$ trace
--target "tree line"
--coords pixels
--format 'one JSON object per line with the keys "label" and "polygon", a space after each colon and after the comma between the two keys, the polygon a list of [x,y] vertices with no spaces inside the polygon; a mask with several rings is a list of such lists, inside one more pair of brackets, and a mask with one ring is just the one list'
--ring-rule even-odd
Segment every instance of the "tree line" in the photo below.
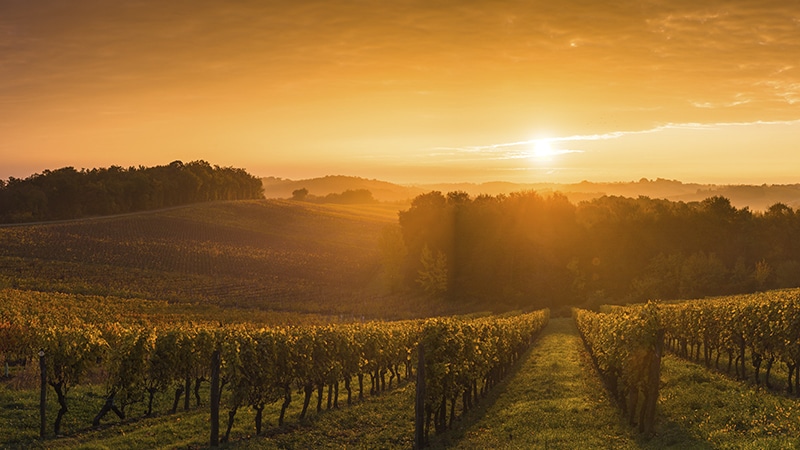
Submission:
{"label": "tree line", "polygon": [[399,286],[461,301],[490,302],[495,307],[551,307],[578,305],[592,307],[599,304],[662,299],[695,298],[800,286],[800,213],[779,202],[761,213],[735,207],[726,198],[717,196],[698,202],[676,202],[660,199],[606,196],[574,205],[560,193],[546,196],[531,192],[472,198],[464,192],[434,192],[415,197],[410,208],[399,213],[400,232],[385,234],[382,247],[392,272],[388,276]]}
{"label": "tree line", "polygon": [[260,179],[239,168],[212,166],[207,161],[199,160],[184,164],[178,160],[164,166],[123,168],[119,166],[77,170],[72,167],[44,171],[22,179],[12,177],[7,180],[0,180],[0,221],[8,223],[68,219],[91,216],[117,214],[175,206],[204,201],[254,199],[263,197],[263,188]]}

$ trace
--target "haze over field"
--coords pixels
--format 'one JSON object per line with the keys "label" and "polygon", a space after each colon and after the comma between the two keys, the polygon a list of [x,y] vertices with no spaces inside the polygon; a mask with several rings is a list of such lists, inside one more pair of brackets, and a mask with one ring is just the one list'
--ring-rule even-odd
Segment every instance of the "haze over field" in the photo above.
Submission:
{"label": "haze over field", "polygon": [[800,12],[792,1],[707,1],[525,2],[517,0],[494,2],[243,1],[223,4],[213,1],[6,1],[0,2],[0,178],[19,177],[64,166],[154,165],[173,160],[208,160],[224,166],[245,167],[251,174],[299,179],[339,173],[406,183],[512,181],[521,183],[637,180],[663,178],[702,183],[797,183],[800,131]]}
{"label": "haze over field", "polygon": [[317,178],[294,180],[271,177],[262,179],[266,198],[291,198],[296,190],[306,189],[310,195],[321,197],[350,190],[367,190],[373,195],[375,200],[383,202],[395,202],[400,209],[406,207],[411,199],[421,194],[432,191],[451,192],[458,191],[467,193],[471,196],[507,194],[531,190],[544,194],[556,192],[563,194],[574,203],[601,197],[605,195],[637,198],[641,196],[687,202],[700,201],[715,196],[724,196],[737,208],[748,208],[753,211],[764,211],[778,202],[793,208],[800,207],[800,184],[782,185],[721,185],[686,183],[677,180],[657,179],[653,180],[641,179],[635,182],[623,182],[601,183],[584,181],[572,184],[556,183],[522,183],[500,182],[474,183],[442,183],[407,185],[399,185],[379,180],[342,176],[326,176]]}

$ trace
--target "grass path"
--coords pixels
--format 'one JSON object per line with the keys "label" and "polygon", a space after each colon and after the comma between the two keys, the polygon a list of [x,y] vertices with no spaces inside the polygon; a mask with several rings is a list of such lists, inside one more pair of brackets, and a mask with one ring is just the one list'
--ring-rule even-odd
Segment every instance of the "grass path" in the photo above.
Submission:
{"label": "grass path", "polygon": [[624,425],[616,408],[608,399],[602,385],[593,370],[571,319],[552,319],[527,355],[516,373],[503,383],[481,408],[475,421],[465,420],[454,430],[434,443],[436,447],[473,448],[567,449],[580,448],[638,448],[633,432]]}

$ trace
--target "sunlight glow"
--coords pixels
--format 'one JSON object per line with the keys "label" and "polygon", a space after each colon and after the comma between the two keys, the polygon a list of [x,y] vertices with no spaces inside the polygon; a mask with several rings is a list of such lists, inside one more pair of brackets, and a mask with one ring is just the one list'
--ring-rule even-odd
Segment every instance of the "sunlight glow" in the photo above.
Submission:
{"label": "sunlight glow", "polygon": [[560,153],[560,152],[552,147],[549,140],[535,140],[533,147],[533,151],[531,155],[531,158],[536,161],[552,161],[556,155]]}

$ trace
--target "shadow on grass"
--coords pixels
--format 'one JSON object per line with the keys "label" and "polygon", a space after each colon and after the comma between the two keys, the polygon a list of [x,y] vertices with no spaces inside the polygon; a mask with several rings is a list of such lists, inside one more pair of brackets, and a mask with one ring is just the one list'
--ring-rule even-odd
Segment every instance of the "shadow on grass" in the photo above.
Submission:
{"label": "shadow on grass", "polygon": [[[356,392],[350,405],[340,398],[339,407],[327,409],[324,405],[322,410],[317,411],[310,407],[308,415],[303,419],[296,418],[302,399],[290,415],[288,411],[286,422],[281,427],[275,423],[269,424],[265,418],[265,429],[260,435],[250,434],[233,438],[228,442],[223,444],[222,448],[259,448],[276,446],[282,448],[354,447],[369,448],[370,444],[358,445],[359,435],[363,428],[369,428],[374,424],[362,421],[383,411],[404,410],[397,406],[410,405],[410,410],[405,413],[410,417],[413,413],[413,392],[409,395],[408,390],[413,390],[414,383],[406,379],[394,382],[390,388],[375,394],[365,394],[363,399],[359,399]],[[413,439],[413,426],[406,431],[398,434]],[[387,443],[380,443],[371,445],[386,448]],[[226,427],[221,423],[221,435]],[[408,444],[401,447],[408,448]]]}
{"label": "shadow on grass", "polygon": [[692,450],[710,449],[715,448],[707,442],[699,440],[692,436],[685,427],[662,416],[657,417],[656,430],[652,436],[647,436],[637,435],[635,440],[638,448],[645,449],[669,449]]}
{"label": "shadow on grass", "polygon": [[[688,364],[694,365],[712,373],[718,374],[731,381],[739,383],[752,389],[762,390],[771,394],[788,398],[800,398],[800,379],[796,378],[790,384],[789,377],[789,371],[785,362],[775,361],[768,380],[766,373],[766,363],[764,363],[759,372],[759,381],[757,382],[755,377],[756,373],[752,364],[753,358],[752,350],[748,348],[745,353],[746,369],[744,379],[739,373],[739,364],[729,360],[729,355],[711,356],[708,365],[702,357],[693,357],[684,355],[677,351],[668,348],[666,353]],[[701,350],[694,350],[699,355]]]}
{"label": "shadow on grass", "polygon": [[711,449],[713,446],[692,436],[689,431],[678,423],[665,417],[661,408],[657,405],[657,411],[655,429],[651,435],[644,435],[638,432],[635,426],[630,425],[621,408],[622,407],[600,375],[586,347],[581,338],[579,346],[582,367],[584,371],[589,371],[603,389],[605,397],[616,407],[617,416],[620,426],[628,432],[636,448],[645,449],[673,449],[688,450]]}
{"label": "shadow on grass", "polygon": [[529,358],[533,349],[544,334],[548,332],[547,326],[539,335],[533,343],[523,354],[517,362],[508,373],[507,376],[490,391],[480,398],[476,406],[466,413],[455,418],[451,428],[439,434],[432,434],[429,438],[429,445],[425,448],[436,449],[447,448],[466,438],[468,430],[485,416],[488,410],[492,408],[497,401],[506,391],[510,383],[513,382],[522,366]]}

